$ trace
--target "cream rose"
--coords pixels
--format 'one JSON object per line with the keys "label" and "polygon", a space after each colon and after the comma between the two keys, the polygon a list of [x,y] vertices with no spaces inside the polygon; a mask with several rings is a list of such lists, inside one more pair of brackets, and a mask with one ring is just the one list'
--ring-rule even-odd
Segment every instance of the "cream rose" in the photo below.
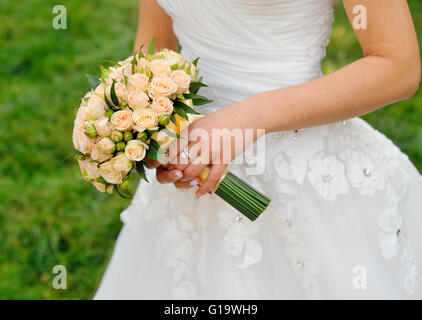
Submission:
{"label": "cream rose", "polygon": [[196,81],[197,79],[198,73],[198,69],[192,62],[190,65],[190,69],[191,79],[192,81]]}
{"label": "cream rose", "polygon": [[127,100],[127,96],[128,94],[126,86],[122,83],[118,82],[116,83],[115,84],[115,92],[118,99],[120,103],[126,102]]}
{"label": "cream rose", "polygon": [[109,138],[103,138],[98,141],[97,146],[100,152],[105,153],[103,154],[112,153],[115,151],[115,143]]}
{"label": "cream rose", "polygon": [[123,71],[121,67],[110,67],[109,70],[109,74],[106,80],[107,85],[111,85],[113,81],[114,80],[118,81],[116,82],[124,81],[124,76]]}
{"label": "cream rose", "polygon": [[96,181],[93,181],[92,184],[99,192],[106,192],[110,194],[112,194],[113,190],[113,185],[109,185],[106,190],[106,186],[103,184]]}
{"label": "cream rose", "polygon": [[167,97],[170,96],[176,92],[178,87],[176,83],[174,81],[167,77],[155,77],[157,78],[153,78],[148,89],[148,91],[149,95],[153,98],[157,96],[163,96]]}
{"label": "cream rose", "polygon": [[113,159],[109,160],[109,161],[105,162],[101,165],[99,170],[101,175],[107,183],[114,184],[121,184],[126,174],[122,171],[117,170],[114,168]]}
{"label": "cream rose", "polygon": [[96,161],[100,163],[101,163],[110,159],[113,157],[113,153],[105,153],[101,152],[101,151],[97,145],[95,145],[92,149],[91,154],[91,158]]}
{"label": "cream rose", "polygon": [[185,71],[181,70],[176,70],[171,73],[170,78],[172,80],[177,84],[178,88],[176,93],[178,94],[187,93],[189,89],[191,78]]}
{"label": "cream rose", "polygon": [[138,140],[132,140],[127,143],[127,144],[125,148],[125,154],[129,160],[136,161],[140,161],[144,159],[145,157],[146,151],[148,147],[146,144]]}
{"label": "cream rose", "polygon": [[82,153],[85,154],[91,153],[96,141],[96,139],[87,137],[85,133],[85,128],[82,126],[75,126],[73,132],[73,144],[75,148],[76,149]]}
{"label": "cream rose", "polygon": [[162,59],[157,59],[150,62],[150,68],[154,77],[158,77],[167,76],[167,78],[170,74],[171,70],[169,63],[166,60]]}
{"label": "cream rose", "polygon": [[180,67],[184,65],[186,62],[182,55],[174,51],[166,49],[164,49],[164,56],[165,58],[168,62],[170,66],[176,65],[176,64]]}
{"label": "cream rose", "polygon": [[98,135],[103,137],[107,137],[111,135],[111,129],[109,126],[109,120],[108,118],[103,116],[95,121],[94,124],[96,131]]}
{"label": "cream rose", "polygon": [[128,86],[129,90],[134,89],[140,91],[144,91],[148,88],[149,82],[149,78],[144,74],[139,73],[135,73],[129,77],[128,80]]}
{"label": "cream rose", "polygon": [[101,82],[96,88],[94,91],[96,95],[102,99],[103,101],[105,100],[104,96],[105,92],[105,87],[104,83]]}
{"label": "cream rose", "polygon": [[121,153],[117,155],[117,156],[110,160],[112,162],[114,170],[124,172],[125,176],[132,168],[132,161],[124,154],[126,153]]}
{"label": "cream rose", "polygon": [[149,104],[149,99],[148,95],[143,92],[133,91],[131,91],[128,95],[128,101],[129,107],[133,109],[140,108],[144,108],[148,106]]}
{"label": "cream rose", "polygon": [[118,130],[125,131],[131,130],[132,126],[132,112],[128,109],[124,109],[126,110],[120,110],[116,112],[111,116],[110,121],[113,127]]}
{"label": "cream rose", "polygon": [[97,179],[100,175],[99,169],[98,167],[98,163],[89,159],[85,159],[87,160],[78,160],[78,163],[84,180],[88,181]]}
{"label": "cream rose", "polygon": [[173,102],[169,99],[166,97],[157,97],[153,100],[152,107],[153,111],[157,113],[159,115],[168,114],[172,113],[173,109]]}
{"label": "cream rose", "polygon": [[105,103],[100,97],[95,94],[92,94],[88,99],[87,103],[83,106],[79,108],[76,118],[79,120],[97,119],[105,115],[106,104]]}
{"label": "cream rose", "polygon": [[148,109],[143,109],[139,108],[134,111],[133,112],[133,121],[135,125],[132,127],[136,130],[140,132],[144,131],[146,129],[156,129],[158,124],[158,117],[156,113]]}

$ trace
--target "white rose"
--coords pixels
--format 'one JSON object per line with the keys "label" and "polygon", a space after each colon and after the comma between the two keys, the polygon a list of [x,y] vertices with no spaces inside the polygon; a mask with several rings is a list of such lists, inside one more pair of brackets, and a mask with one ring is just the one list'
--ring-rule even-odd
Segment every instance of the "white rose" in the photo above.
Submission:
{"label": "white rose", "polygon": [[109,138],[102,138],[97,142],[97,146],[100,152],[105,154],[112,153],[115,151],[115,143]]}
{"label": "white rose", "polygon": [[138,140],[132,140],[127,143],[127,144],[125,148],[125,154],[129,160],[136,161],[140,161],[144,159],[145,157],[146,151],[148,147],[146,144]]}
{"label": "white rose", "polygon": [[98,167],[98,163],[90,159],[86,159],[84,160],[78,160],[78,163],[84,180],[88,181],[97,179],[100,175],[99,169]]}
{"label": "white rose", "polygon": [[95,128],[98,135],[103,137],[107,137],[111,135],[111,129],[108,124],[109,120],[107,117],[102,117],[98,119],[94,122],[94,124]]}
{"label": "white rose", "polygon": [[145,130],[146,129],[156,129],[158,124],[158,117],[156,113],[148,109],[143,109],[139,108],[134,111],[132,116],[134,124],[133,128],[138,131],[141,132]]}
{"label": "white rose", "polygon": [[154,77],[158,77],[167,76],[167,78],[170,74],[171,70],[169,63],[166,60],[162,59],[155,59],[157,60],[153,60],[150,64],[150,68]]}
{"label": "white rose", "polygon": [[132,112],[128,109],[124,109],[126,110],[120,110],[116,112],[111,116],[110,121],[115,130],[127,131],[131,130],[132,126]]}
{"label": "white rose", "polygon": [[185,71],[181,70],[176,70],[171,73],[170,78],[172,80],[177,84],[178,88],[176,93],[178,94],[187,93],[189,89],[191,78]]}
{"label": "white rose", "polygon": [[96,139],[87,137],[85,133],[85,128],[82,126],[75,126],[73,130],[73,144],[75,148],[76,149],[82,153],[85,154],[91,153],[92,150],[96,141]]}
{"label": "white rose", "polygon": [[135,73],[129,77],[128,80],[128,89],[131,90],[135,89],[136,90],[140,91],[144,91],[148,88],[149,84],[149,77],[144,74],[139,73]]}
{"label": "white rose", "polygon": [[144,108],[148,106],[149,104],[149,99],[148,95],[143,92],[133,91],[131,91],[128,95],[128,101],[129,107],[131,107],[133,109],[140,108]]}
{"label": "white rose", "polygon": [[167,77],[155,77],[157,78],[153,78],[148,89],[148,91],[149,95],[153,98],[157,96],[163,96],[167,97],[170,96],[176,92],[178,87],[176,83],[174,81]]}
{"label": "white rose", "polygon": [[153,111],[157,113],[159,115],[168,114],[172,113],[173,109],[173,102],[169,99],[166,97],[157,97],[153,100],[152,107]]}

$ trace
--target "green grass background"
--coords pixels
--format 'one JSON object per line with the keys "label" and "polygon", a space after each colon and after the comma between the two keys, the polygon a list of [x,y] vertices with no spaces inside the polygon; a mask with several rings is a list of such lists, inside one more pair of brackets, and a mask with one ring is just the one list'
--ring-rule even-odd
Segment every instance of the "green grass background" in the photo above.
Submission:
{"label": "green grass background", "polygon": [[[27,2],[1,0],[0,5],[0,294],[0,299],[87,299],[92,297],[104,271],[121,224],[119,214],[129,201],[98,193],[89,185],[82,183],[77,165],[71,161],[63,162],[64,158],[73,152],[71,141],[72,122],[79,99],[88,88],[84,73],[97,73],[97,66],[103,60],[124,58],[131,52],[137,21],[137,0],[89,0],[55,1],[43,0]],[[407,153],[418,168],[422,171],[422,93],[420,89],[418,94],[410,100],[387,107],[364,117],[375,127],[386,134]],[[360,57],[361,51],[341,6],[337,6],[332,40],[324,64],[324,72],[330,72]],[[68,290],[53,290],[51,283],[53,265],[66,265],[68,273]],[[68,30],[52,29],[52,7],[62,3],[67,8]],[[420,1],[409,0],[418,32],[422,37],[422,5]]]}

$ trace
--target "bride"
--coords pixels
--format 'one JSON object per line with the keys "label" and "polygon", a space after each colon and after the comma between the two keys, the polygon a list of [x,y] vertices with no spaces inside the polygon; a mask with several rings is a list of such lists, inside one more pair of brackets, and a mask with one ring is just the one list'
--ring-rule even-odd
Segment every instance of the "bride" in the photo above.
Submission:
{"label": "bride", "polygon": [[[124,225],[117,241],[112,258],[96,295],[96,299],[362,299],[422,299],[422,287],[420,271],[422,260],[422,177],[405,155],[387,138],[357,117],[397,101],[411,97],[419,87],[420,71],[419,50],[410,12],[406,0],[342,0],[352,25],[359,5],[366,9],[368,26],[354,29],[365,57],[333,73],[323,76],[320,67],[329,40],[333,15],[333,0],[141,0],[139,24],[135,49],[156,35],[158,47],[176,50],[178,40],[185,58],[192,60],[199,56],[199,70],[207,86],[201,93],[215,102],[199,110],[207,115],[189,127],[209,134],[212,129],[265,129],[267,134],[256,139],[255,144],[265,142],[265,169],[260,175],[249,175],[247,170],[258,165],[254,159],[245,159],[245,164],[231,164],[229,169],[271,198],[271,204],[257,221],[251,222],[214,195],[208,195],[227,166],[215,161],[220,150],[212,149],[209,161],[180,163],[180,146],[171,145],[167,159],[170,165],[160,166],[153,162],[158,182],[139,186],[132,204],[120,215]],[[211,167],[209,177],[199,188],[197,175],[207,163]],[[231,159],[244,156],[237,148]],[[198,144],[208,143],[204,133]]]}

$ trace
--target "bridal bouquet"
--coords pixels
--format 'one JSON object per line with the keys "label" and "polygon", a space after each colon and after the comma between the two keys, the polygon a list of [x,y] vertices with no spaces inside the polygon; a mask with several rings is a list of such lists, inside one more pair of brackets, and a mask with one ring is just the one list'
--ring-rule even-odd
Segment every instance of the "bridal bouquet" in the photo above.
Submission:
{"label": "bridal bouquet", "polygon": [[[205,97],[197,94],[200,88],[206,86],[198,78],[197,60],[188,63],[179,53],[165,49],[155,53],[155,38],[148,47],[148,54],[144,55],[140,49],[137,54],[117,63],[111,62],[112,66],[106,68],[100,65],[101,77],[87,76],[92,88],[83,98],[74,122],[73,143],[79,154],[78,161],[84,180],[89,182],[102,192],[115,193],[130,199],[131,195],[128,189],[131,175],[136,171],[146,180],[144,159],[147,157],[161,162],[160,156],[173,139],[184,139],[179,134],[184,127],[202,116],[193,107],[212,102]],[[226,172],[214,190],[216,194],[251,220],[255,220],[269,204],[269,199],[230,172]],[[200,175],[201,181],[205,180],[208,172],[207,167]]]}

